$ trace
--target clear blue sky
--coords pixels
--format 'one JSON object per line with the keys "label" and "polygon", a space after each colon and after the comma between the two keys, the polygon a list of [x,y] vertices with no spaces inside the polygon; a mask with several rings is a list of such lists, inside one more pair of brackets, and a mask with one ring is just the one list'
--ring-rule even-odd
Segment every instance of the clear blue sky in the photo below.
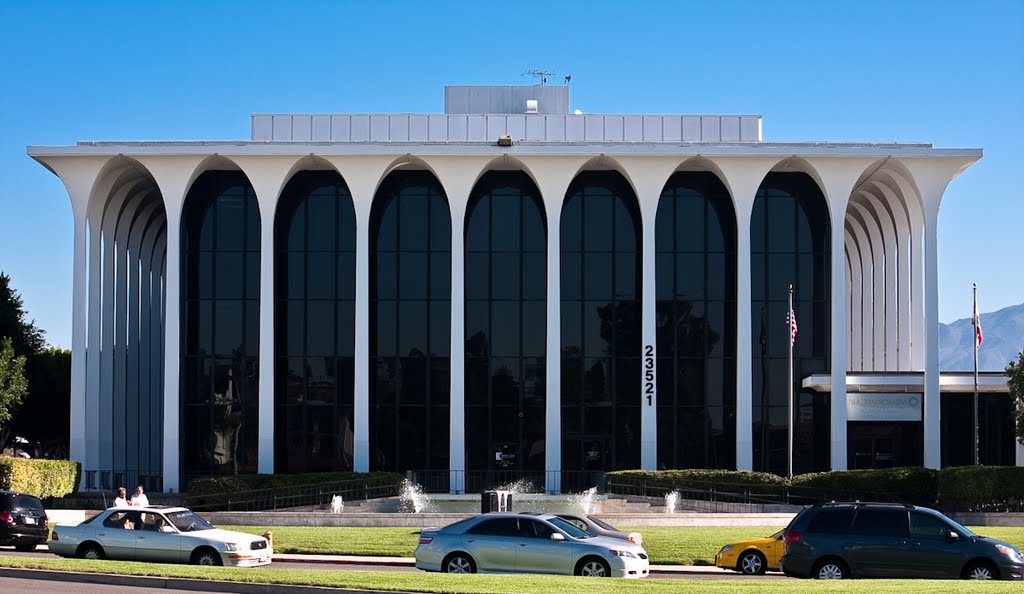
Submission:
{"label": "clear blue sky", "polygon": [[23,297],[29,313],[54,345],[70,347],[73,215],[61,181],[26,156],[27,145],[70,145],[80,140],[248,139],[253,112],[443,112],[443,85],[530,83],[520,75],[531,68],[572,75],[572,107],[593,113],[735,113],[763,115],[765,141],[929,142],[943,148],[983,148],[986,156],[950,185],[943,200],[939,227],[940,321],[948,322],[971,315],[971,282],[978,282],[981,310],[992,311],[1024,301],[1024,275],[1018,266],[1024,214],[1024,1],[678,2],[293,2],[253,2],[136,2],[2,2],[0,10],[0,265]]}

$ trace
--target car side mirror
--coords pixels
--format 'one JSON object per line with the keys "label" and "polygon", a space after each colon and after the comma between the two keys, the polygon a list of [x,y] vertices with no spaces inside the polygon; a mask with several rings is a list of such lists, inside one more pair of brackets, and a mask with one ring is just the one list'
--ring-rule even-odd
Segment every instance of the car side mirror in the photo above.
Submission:
{"label": "car side mirror", "polygon": [[551,540],[558,541],[564,541],[566,537],[560,533],[554,532],[550,535]]}
{"label": "car side mirror", "polygon": [[948,530],[946,536],[947,542],[956,542],[959,540],[960,536],[956,531]]}
{"label": "car side mirror", "polygon": [[169,526],[165,525],[159,527],[159,531],[161,532],[170,533],[174,532],[174,529]]}

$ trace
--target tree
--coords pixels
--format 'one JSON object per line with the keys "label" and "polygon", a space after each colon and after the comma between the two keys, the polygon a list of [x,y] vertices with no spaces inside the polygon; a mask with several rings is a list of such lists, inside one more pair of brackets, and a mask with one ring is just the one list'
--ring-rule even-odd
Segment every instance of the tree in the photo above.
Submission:
{"label": "tree", "polygon": [[16,356],[12,344],[11,338],[4,338],[0,344],[0,449],[5,444],[10,433],[10,420],[14,409],[21,403],[28,391],[28,383],[24,374],[25,363],[26,359],[24,355]]}
{"label": "tree", "polygon": [[1012,401],[1016,435],[1019,442],[1024,445],[1024,350],[1018,354],[1018,359],[1010,361],[1005,370],[1008,376],[1008,384],[1010,396]]}
{"label": "tree", "polygon": [[13,414],[10,425],[14,434],[27,440],[29,444],[22,447],[34,457],[58,459],[68,457],[69,447],[70,405],[71,383],[70,379],[71,350],[51,347],[27,358],[25,374],[31,388],[23,403]]}
{"label": "tree", "polygon": [[44,331],[36,327],[34,321],[26,321],[26,317],[21,296],[10,285],[10,278],[7,274],[0,272],[0,338],[5,337],[11,338],[14,352],[24,356],[30,356],[44,349],[46,345]]}

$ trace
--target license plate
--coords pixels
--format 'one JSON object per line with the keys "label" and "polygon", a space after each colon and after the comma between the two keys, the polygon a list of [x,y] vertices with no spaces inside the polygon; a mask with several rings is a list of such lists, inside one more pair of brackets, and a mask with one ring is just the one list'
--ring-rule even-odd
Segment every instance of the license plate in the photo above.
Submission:
{"label": "license plate", "polygon": [[24,523],[33,525],[37,524],[37,519],[33,517],[24,517],[23,520]]}

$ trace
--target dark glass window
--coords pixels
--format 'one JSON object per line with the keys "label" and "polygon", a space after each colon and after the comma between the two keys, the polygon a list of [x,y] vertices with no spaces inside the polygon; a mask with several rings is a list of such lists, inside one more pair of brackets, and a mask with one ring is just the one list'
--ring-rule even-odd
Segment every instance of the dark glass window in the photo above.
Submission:
{"label": "dark glass window", "polygon": [[656,222],[657,343],[658,367],[658,468],[731,468],[735,466],[735,417],[736,385],[735,362],[736,304],[736,248],[735,215],[730,196],[721,181],[712,173],[677,173],[670,178],[660,198]]}
{"label": "dark glass window", "polygon": [[825,533],[844,534],[849,531],[854,512],[854,508],[839,508],[837,509],[822,509],[817,512],[809,524],[807,530],[810,533]]}
{"label": "dark glass window", "polygon": [[[1005,394],[979,394],[979,460],[982,465],[1015,465],[1015,449],[1016,441],[1013,423],[1012,399]],[[943,467],[973,465],[974,439],[974,427],[973,395],[969,393],[942,393],[941,398],[941,458]]]}
{"label": "dark glass window", "polygon": [[546,279],[544,210],[538,191],[530,178],[523,172],[489,172],[480,180],[470,196],[466,226],[466,417],[483,421],[466,423],[467,470],[543,470],[545,462],[545,411],[544,364],[546,352]]}
{"label": "dark glass window", "polygon": [[371,468],[402,473],[406,470],[448,470],[450,389],[450,312],[451,220],[446,197],[438,181],[428,172],[397,171],[387,177],[375,196],[370,219],[370,318],[369,355],[370,373],[369,406]]}
{"label": "dark glass window", "polygon": [[950,524],[942,519],[929,513],[917,511],[910,511],[910,536],[917,538],[945,539],[952,528]]}
{"label": "dark glass window", "polygon": [[305,472],[353,470],[354,304],[356,224],[351,196],[342,178],[335,172],[303,171],[294,176],[282,192],[276,217],[275,299],[275,468],[279,472]]}
{"label": "dark glass window", "polygon": [[857,512],[850,533],[877,536],[892,536],[899,537],[908,535],[908,512],[904,509],[874,509],[860,508]]}
{"label": "dark glass window", "polygon": [[518,527],[516,518],[497,518],[482,521],[474,527],[469,528],[465,534],[469,534],[483,536],[497,536],[514,537],[518,536]]}
{"label": "dark glass window", "polygon": [[257,471],[259,266],[259,212],[255,194],[244,173],[233,171],[209,171],[200,176],[189,190],[183,210],[182,275],[184,359],[182,373],[182,413],[181,422],[183,479],[202,475],[252,473]]}
{"label": "dark glass window", "polygon": [[[799,386],[802,378],[814,373],[828,373],[830,368],[831,305],[830,282],[830,220],[824,196],[814,181],[804,173],[769,173],[758,190],[751,214],[751,245],[752,351],[754,469],[785,475],[787,468],[787,365],[789,342],[787,320],[789,284],[794,286],[794,309],[799,328],[794,347],[794,385]],[[826,401],[827,396],[796,388],[794,444],[801,439],[820,447],[794,447],[794,473],[829,470],[828,456],[821,451],[830,443],[827,420],[819,423],[818,414],[829,414],[814,398]]]}
{"label": "dark glass window", "polygon": [[640,459],[640,409],[642,397],[639,372],[641,348],[641,227],[637,200],[632,187],[616,172],[583,172],[573,181],[567,192],[560,223],[561,250],[562,370],[562,468],[595,471],[638,468]]}

